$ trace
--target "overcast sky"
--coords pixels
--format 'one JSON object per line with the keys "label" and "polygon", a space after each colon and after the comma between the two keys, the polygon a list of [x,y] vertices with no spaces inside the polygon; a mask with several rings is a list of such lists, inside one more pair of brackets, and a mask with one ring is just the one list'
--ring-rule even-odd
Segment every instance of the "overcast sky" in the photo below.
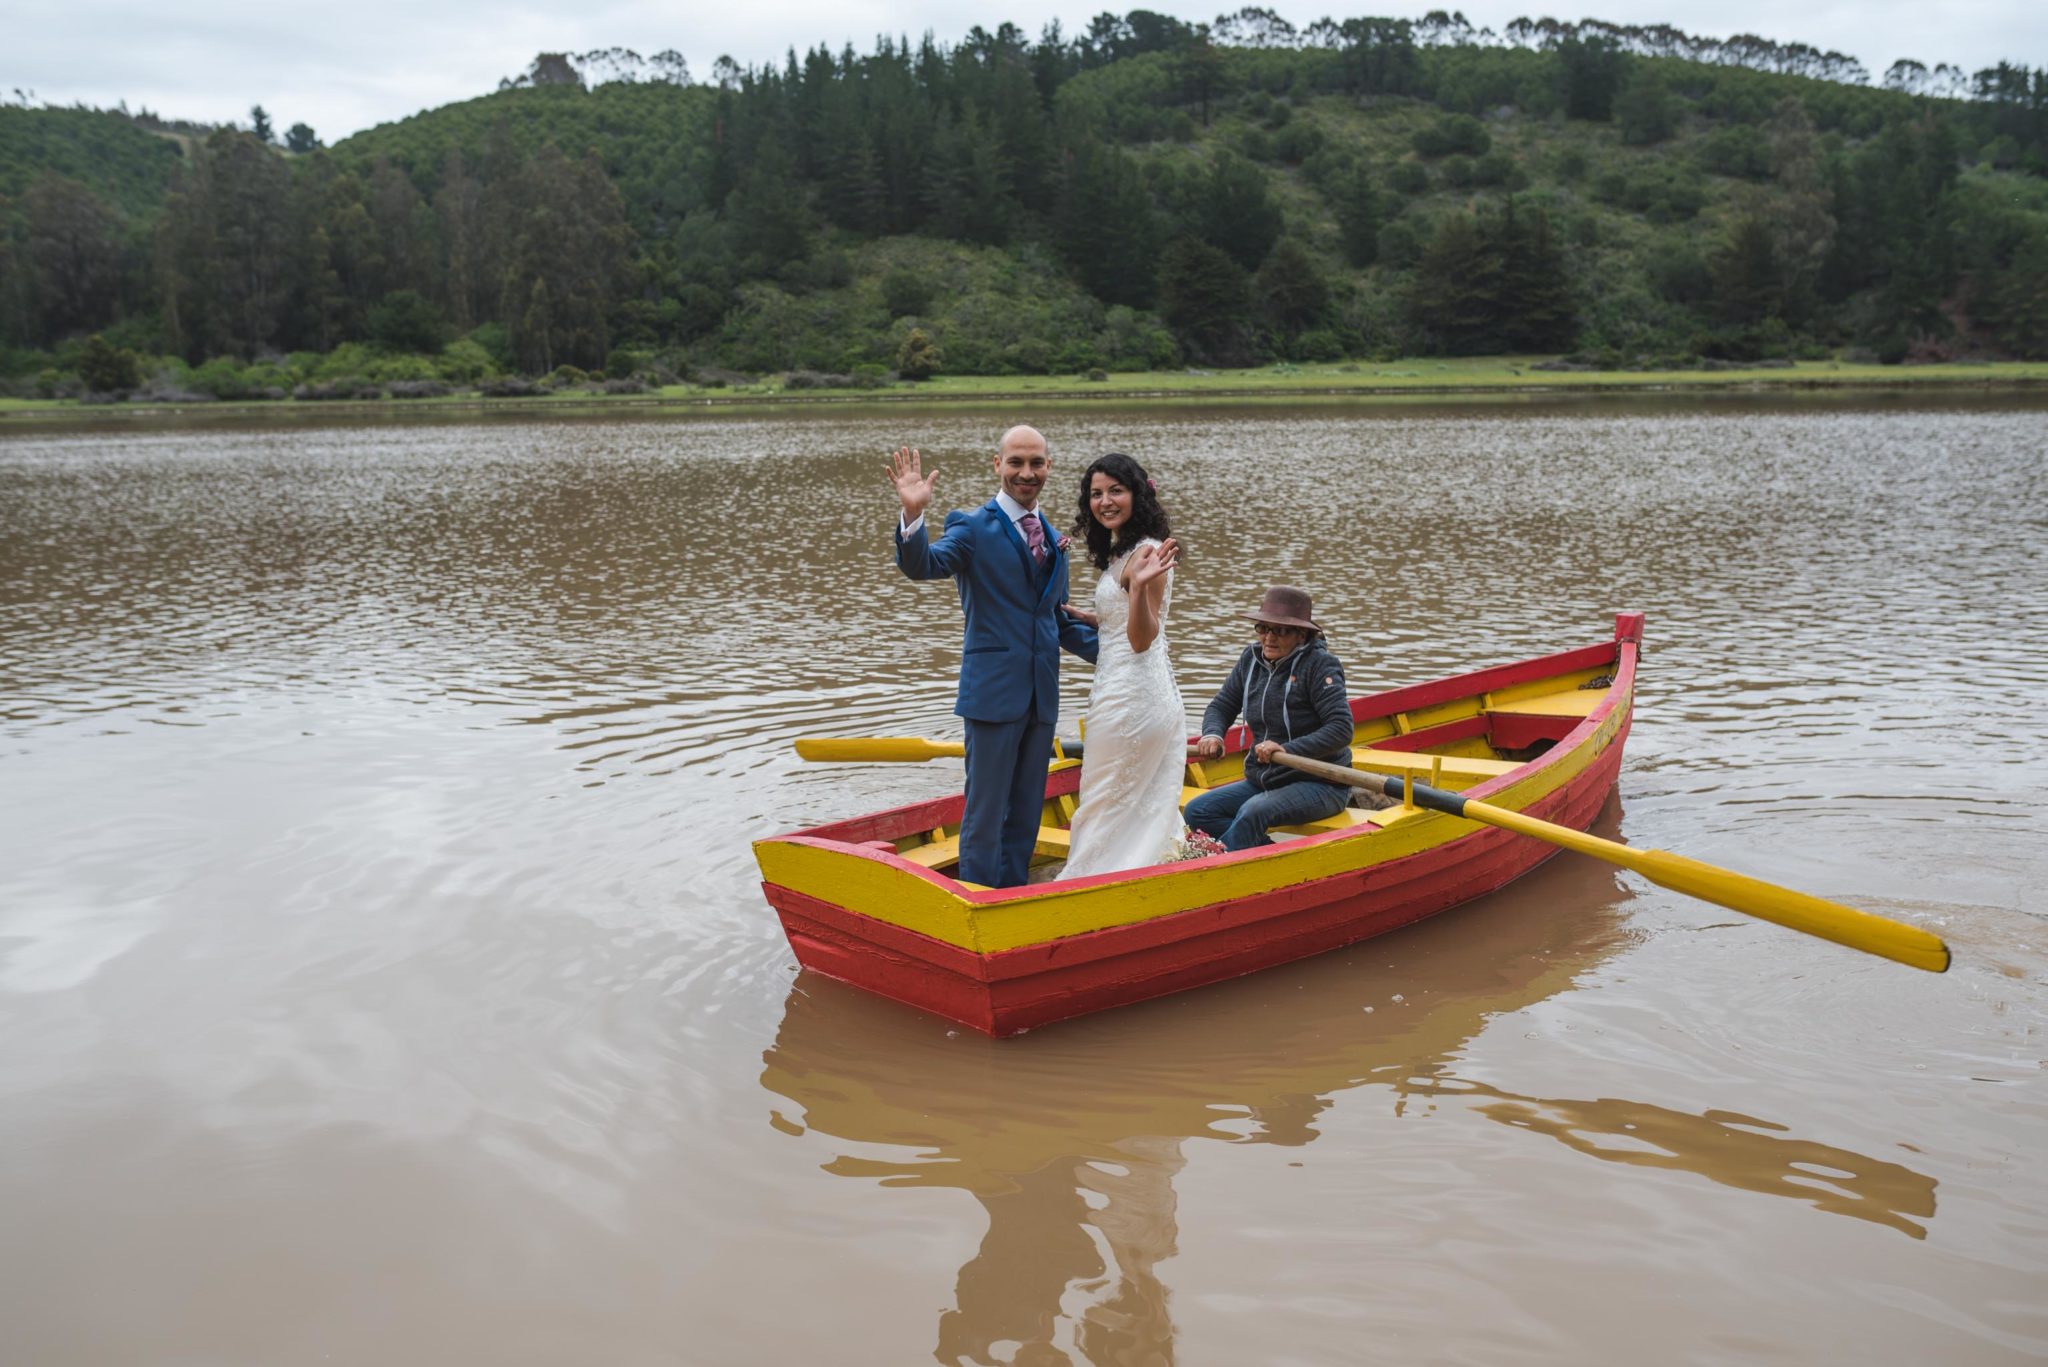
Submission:
{"label": "overcast sky", "polygon": [[[210,122],[245,121],[251,104],[263,104],[279,130],[303,120],[330,142],[367,127],[494,90],[499,79],[523,71],[537,52],[626,47],[647,55],[672,48],[685,54],[698,80],[721,53],[748,65],[819,44],[868,51],[877,33],[918,35],[927,30],[952,43],[977,22],[991,28],[1008,18],[1033,35],[1055,18],[1071,32],[1110,5],[1027,0],[1000,6],[940,0],[884,5],[871,0],[766,0],[730,5],[656,3],[652,0],[438,0],[354,0],[346,5],[283,5],[274,0],[202,0],[178,6],[97,0],[9,0],[0,91],[29,90],[39,103],[145,106],[162,115]],[[1627,0],[1582,10],[1482,0],[1462,6],[1472,23],[1497,29],[1519,16],[1598,17],[1621,23],[1670,23],[1692,33],[1721,38],[1742,32],[1844,52],[1861,60],[1875,80],[1900,56],[1973,70],[2007,59],[2048,67],[2048,4],[2040,0],[1824,0],[1808,8],[1770,0]],[[1364,3],[1353,8],[1276,3],[1267,5],[1301,28],[1325,15],[1383,14],[1416,17],[1436,6]],[[1157,0],[1146,7],[1191,20],[1213,20],[1223,4]]]}

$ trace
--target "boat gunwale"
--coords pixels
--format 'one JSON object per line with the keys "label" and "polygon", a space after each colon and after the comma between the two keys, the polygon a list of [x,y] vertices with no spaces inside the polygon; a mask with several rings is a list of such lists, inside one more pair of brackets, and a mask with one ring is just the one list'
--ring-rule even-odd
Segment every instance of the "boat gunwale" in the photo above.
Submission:
{"label": "boat gunwale", "polygon": [[[1642,628],[1641,613],[1620,613],[1610,640],[1350,699],[1354,726],[1490,692],[1500,687],[1611,662],[1615,669],[1602,699],[1547,751],[1465,791],[1464,796],[1480,801],[1563,763],[1592,741],[1623,699],[1632,707]],[[854,824],[875,825],[895,816],[909,825],[912,814],[959,803],[963,795],[956,793],[766,838],[754,844],[796,844],[879,863],[895,871],[911,873],[968,908],[1006,908],[1126,883],[1204,872],[1257,860],[1283,858],[1338,841],[1370,837],[1382,828],[1361,824],[1199,860],[1180,861],[1008,888],[973,888],[948,875],[867,844],[819,834]],[[1047,797],[1066,795],[1054,790],[1078,786],[1079,767],[1049,774]],[[1226,754],[1242,753],[1249,732],[1240,724],[1226,738]],[[1512,705],[1481,711],[1492,710],[1513,715]]]}

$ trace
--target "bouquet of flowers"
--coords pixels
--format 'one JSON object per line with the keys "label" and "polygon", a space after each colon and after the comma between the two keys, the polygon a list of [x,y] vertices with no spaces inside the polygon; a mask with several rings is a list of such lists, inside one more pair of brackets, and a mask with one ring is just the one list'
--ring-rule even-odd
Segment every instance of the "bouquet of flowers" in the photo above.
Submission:
{"label": "bouquet of flowers", "polygon": [[1190,829],[1183,840],[1176,841],[1168,862],[1179,862],[1205,858],[1225,853],[1226,849],[1220,841],[1205,832]]}

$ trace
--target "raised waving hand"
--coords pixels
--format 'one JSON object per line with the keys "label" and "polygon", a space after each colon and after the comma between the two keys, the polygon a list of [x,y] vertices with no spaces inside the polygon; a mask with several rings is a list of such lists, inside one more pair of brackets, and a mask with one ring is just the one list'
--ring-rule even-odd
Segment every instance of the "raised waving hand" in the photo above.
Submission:
{"label": "raised waving hand", "polygon": [[1126,562],[1124,583],[1130,602],[1126,631],[1132,650],[1136,653],[1144,653],[1158,636],[1162,626],[1162,607],[1165,589],[1165,577],[1176,565],[1178,548],[1175,539],[1169,538],[1155,545],[1141,545],[1132,552]]}
{"label": "raised waving hand", "polygon": [[891,458],[888,472],[890,481],[901,503],[903,520],[906,525],[920,517],[932,501],[936,474],[935,468],[928,474],[922,471],[921,454],[917,449],[906,446],[898,449]]}
{"label": "raised waving hand", "polygon": [[1165,541],[1150,545],[1142,545],[1132,551],[1126,564],[1124,579],[1126,590],[1134,595],[1146,585],[1160,579],[1177,565],[1178,545],[1174,538],[1169,537]]}

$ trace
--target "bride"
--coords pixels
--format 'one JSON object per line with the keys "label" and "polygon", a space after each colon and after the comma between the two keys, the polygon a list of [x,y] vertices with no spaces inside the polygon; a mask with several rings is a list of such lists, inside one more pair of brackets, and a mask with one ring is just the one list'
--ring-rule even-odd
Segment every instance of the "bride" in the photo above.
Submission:
{"label": "bride", "polygon": [[1187,833],[1178,809],[1186,756],[1187,726],[1164,635],[1178,550],[1164,510],[1146,473],[1131,457],[1113,452],[1094,461],[1082,475],[1077,533],[1085,539],[1090,560],[1102,573],[1094,591],[1094,613],[1069,609],[1076,617],[1093,617],[1101,638],[1088,711],[1078,808],[1072,820],[1069,858],[1060,877],[1072,878],[1162,863],[1178,856]]}

